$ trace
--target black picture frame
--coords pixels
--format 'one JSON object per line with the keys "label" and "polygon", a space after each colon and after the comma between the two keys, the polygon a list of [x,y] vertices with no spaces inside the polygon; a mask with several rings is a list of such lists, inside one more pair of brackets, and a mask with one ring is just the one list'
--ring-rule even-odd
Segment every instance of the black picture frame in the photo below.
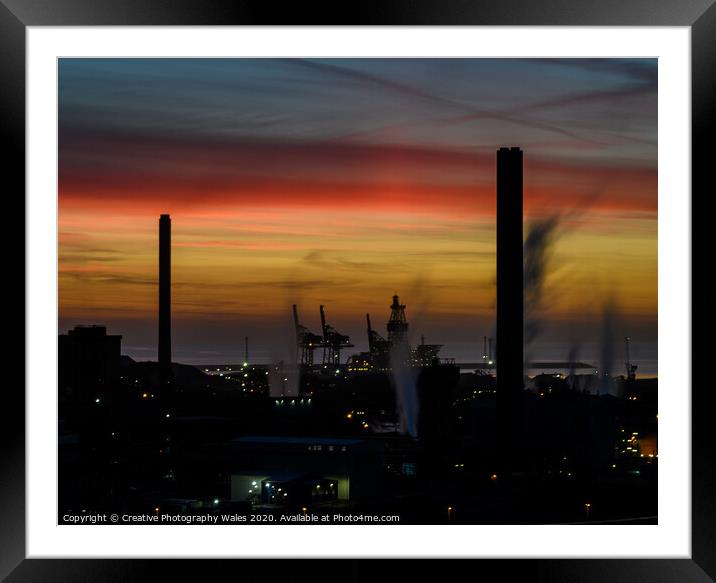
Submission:
{"label": "black picture frame", "polygon": [[[25,35],[28,26],[165,25],[342,25],[544,25],[587,26],[682,26],[692,28],[692,313],[697,314],[692,326],[692,355],[692,559],[597,559],[483,560],[474,568],[483,577],[497,577],[501,580],[566,581],[716,581],[716,465],[712,451],[711,423],[714,416],[714,392],[707,380],[706,364],[712,359],[716,286],[712,272],[708,203],[713,189],[707,175],[710,170],[715,125],[713,104],[716,93],[716,7],[713,0],[556,0],[546,1],[514,0],[486,1],[468,0],[394,0],[380,4],[371,1],[347,5],[288,4],[279,7],[269,2],[161,0],[0,0],[0,130],[5,152],[2,157],[2,188],[6,225],[2,230],[4,275],[0,287],[6,317],[18,319],[6,328],[5,378],[0,409],[0,578],[13,583],[32,581],[135,581],[179,578],[212,580],[228,569],[262,573],[262,580],[319,573],[358,581],[373,576],[373,569],[385,570],[385,561],[344,560],[331,575],[331,567],[317,571],[300,561],[247,562],[238,567],[225,561],[171,560],[25,560],[25,451],[24,392],[25,332],[21,306],[25,306],[25,256],[19,252],[18,241],[24,240],[25,142]],[[456,572],[437,562],[417,564],[422,578]],[[690,390],[687,379],[682,390]]]}

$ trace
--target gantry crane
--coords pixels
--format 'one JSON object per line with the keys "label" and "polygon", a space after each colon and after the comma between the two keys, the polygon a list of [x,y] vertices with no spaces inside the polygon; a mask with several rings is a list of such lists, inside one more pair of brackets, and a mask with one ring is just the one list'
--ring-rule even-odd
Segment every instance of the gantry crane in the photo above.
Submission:
{"label": "gantry crane", "polygon": [[297,355],[299,363],[303,365],[312,366],[313,362],[314,351],[318,348],[323,346],[323,337],[311,332],[304,326],[300,324],[298,314],[297,305],[293,303],[293,315],[296,335]]}
{"label": "gantry crane", "polygon": [[323,360],[323,364],[340,365],[340,353],[341,349],[355,346],[350,341],[349,336],[343,335],[337,332],[333,327],[326,323],[324,306],[320,304],[320,313],[323,336],[323,349],[324,347]]}

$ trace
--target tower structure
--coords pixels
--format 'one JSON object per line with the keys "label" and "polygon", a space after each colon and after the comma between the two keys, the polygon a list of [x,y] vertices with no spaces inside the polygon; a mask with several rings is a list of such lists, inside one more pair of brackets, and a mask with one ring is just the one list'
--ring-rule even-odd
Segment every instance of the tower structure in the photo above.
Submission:
{"label": "tower structure", "polygon": [[498,454],[506,467],[514,468],[522,429],[522,403],[524,380],[523,312],[524,308],[523,267],[523,152],[519,147],[501,148],[497,151],[496,193],[497,199],[497,305],[496,338]]}
{"label": "tower structure", "polygon": [[405,313],[405,305],[400,304],[398,295],[397,294],[392,297],[394,298],[390,307],[391,313],[387,324],[388,340],[392,346],[399,346],[403,344],[407,345],[408,337],[408,324]]}
{"label": "tower structure", "polygon": [[169,214],[161,214],[159,221],[159,296],[158,333],[158,362],[161,382],[165,384],[171,380],[171,220]]}

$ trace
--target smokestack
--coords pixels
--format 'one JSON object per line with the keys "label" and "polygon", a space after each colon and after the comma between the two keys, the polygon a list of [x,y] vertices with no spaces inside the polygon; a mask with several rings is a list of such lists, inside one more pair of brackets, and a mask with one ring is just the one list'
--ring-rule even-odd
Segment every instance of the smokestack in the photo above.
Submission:
{"label": "smokestack", "polygon": [[524,306],[523,273],[523,151],[519,148],[499,148],[497,152],[497,313],[496,331],[497,403],[498,450],[501,462],[511,469],[515,468],[517,448],[520,440],[522,421],[522,398],[524,378],[523,314]]}
{"label": "smokestack", "polygon": [[171,378],[171,220],[169,214],[161,214],[159,221],[159,324],[158,347],[158,358],[161,382],[166,384]]}

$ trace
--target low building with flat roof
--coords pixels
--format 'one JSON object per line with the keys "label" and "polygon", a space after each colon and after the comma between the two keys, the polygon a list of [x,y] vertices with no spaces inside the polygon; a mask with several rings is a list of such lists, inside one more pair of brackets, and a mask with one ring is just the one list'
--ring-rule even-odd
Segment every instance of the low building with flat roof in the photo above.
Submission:
{"label": "low building with flat roof", "polygon": [[304,501],[335,499],[345,501],[364,501],[382,496],[383,490],[383,446],[377,442],[355,438],[260,436],[246,436],[234,439],[231,444],[236,467],[231,476],[231,494],[233,500],[247,500],[251,497],[263,503],[288,503],[292,491]]}

